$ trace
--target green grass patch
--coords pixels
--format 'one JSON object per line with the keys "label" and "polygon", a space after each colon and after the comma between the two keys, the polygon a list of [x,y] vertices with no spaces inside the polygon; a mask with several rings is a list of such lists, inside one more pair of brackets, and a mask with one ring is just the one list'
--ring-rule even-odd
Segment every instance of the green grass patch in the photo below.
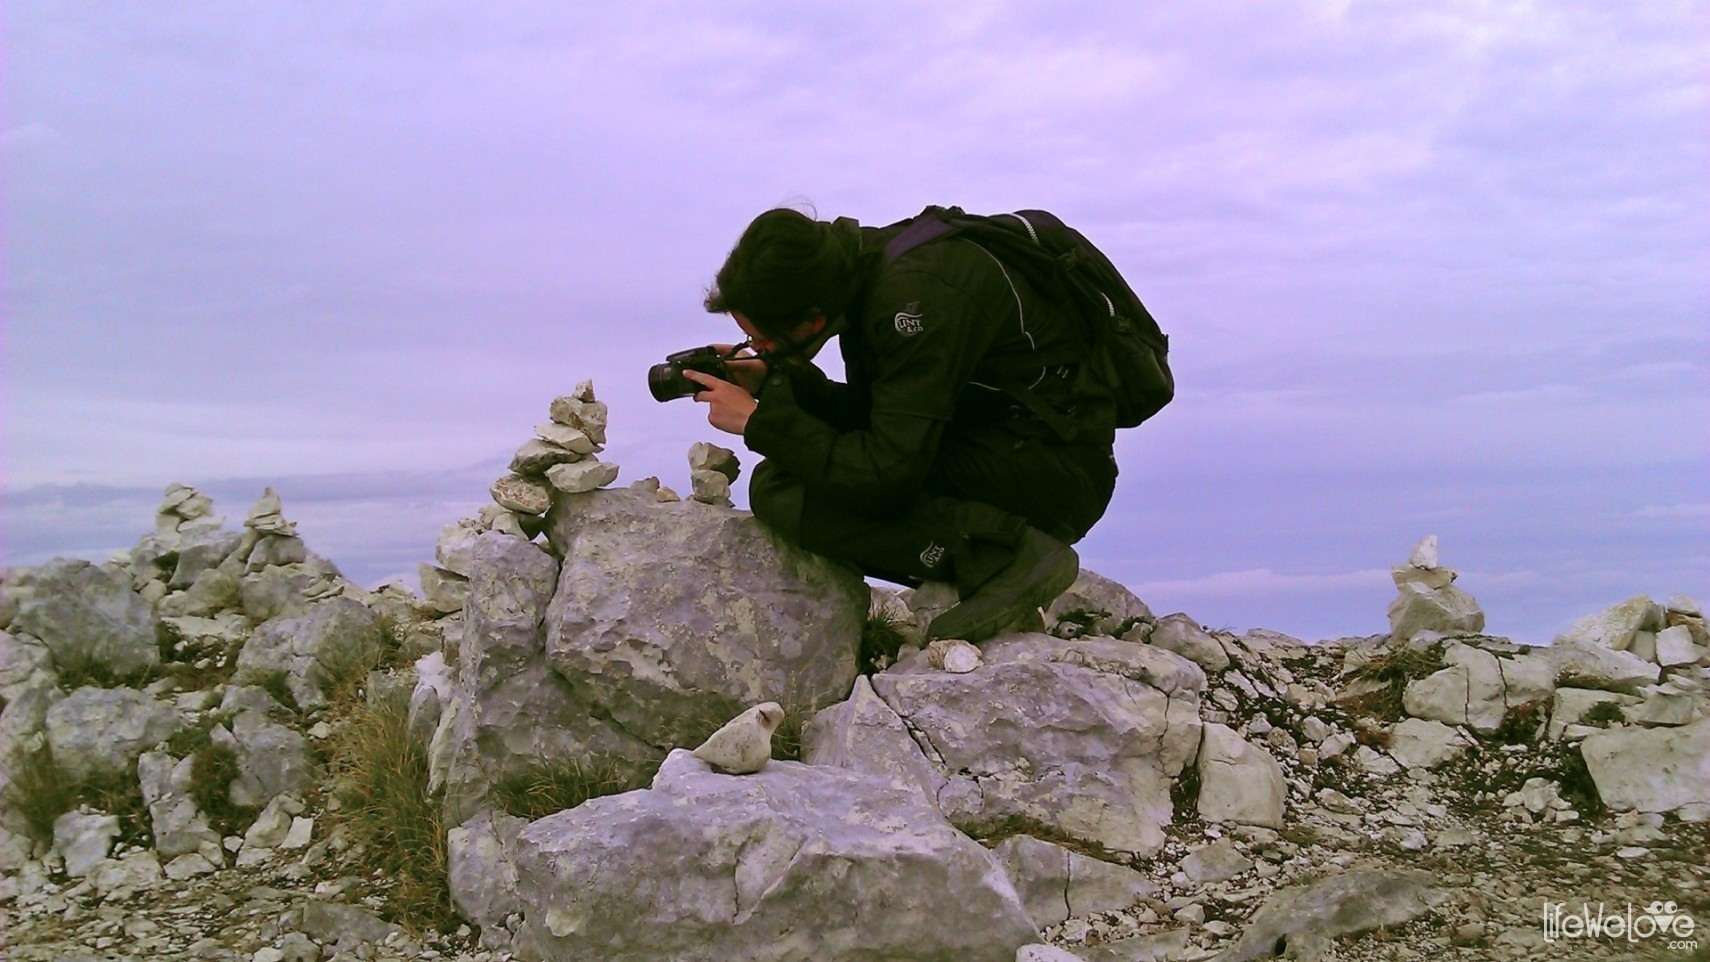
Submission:
{"label": "green grass patch", "polygon": [[898,652],[907,639],[902,629],[904,623],[884,613],[869,614],[864,624],[858,651],[858,672],[864,675],[876,672],[896,661]]}
{"label": "green grass patch", "polygon": [[1624,721],[1624,716],[1621,704],[1615,700],[1597,702],[1581,716],[1580,723],[1603,727]]}
{"label": "green grass patch", "polygon": [[178,657],[184,639],[178,629],[173,625],[163,620],[156,620],[155,626],[156,645],[159,659],[163,664],[172,662]]}
{"label": "green grass patch", "polygon": [[[1558,783],[1560,795],[1572,804],[1582,817],[1588,819],[1604,813],[1605,809],[1578,745],[1564,742],[1548,742],[1540,745],[1532,752],[1513,758],[1512,767],[1502,767],[1492,774],[1480,770],[1471,754],[1456,762],[1462,778],[1488,795],[1490,806],[1499,807],[1504,796],[1523,787],[1526,781],[1537,776]],[[1444,766],[1445,775],[1452,772],[1451,766]]]}
{"label": "green grass patch", "polygon": [[802,761],[802,731],[807,721],[816,713],[817,709],[811,707],[799,710],[786,710],[786,714],[775,730],[772,739],[772,758],[781,760]]}
{"label": "green grass patch", "polygon": [[12,807],[21,814],[32,837],[44,842],[52,841],[54,820],[83,804],[118,817],[121,841],[138,845],[152,845],[151,822],[134,771],[73,777],[57,764],[48,749],[42,748],[33,754],[15,775],[9,786],[8,798]]}
{"label": "green grass patch", "polygon": [[1416,648],[1400,643],[1393,644],[1354,671],[1354,682],[1377,686],[1371,690],[1340,700],[1340,704],[1351,712],[1389,721],[1397,721],[1404,717],[1403,700],[1404,691],[1409,683],[1427,677],[1447,666],[1443,658],[1445,643],[1439,642],[1424,648]]}
{"label": "green grass patch", "polygon": [[240,767],[236,752],[228,745],[207,743],[197,749],[193,756],[189,792],[198,809],[207,816],[211,825],[223,835],[242,834],[244,828],[253,821],[257,811],[250,807],[234,805],[230,799],[230,784],[239,774]]}
{"label": "green grass patch", "polygon": [[1099,621],[1108,617],[1111,613],[1105,610],[1085,608],[1068,610],[1060,614],[1050,629],[1052,634],[1064,638],[1075,638],[1093,633]]}
{"label": "green grass patch", "polygon": [[1619,692],[1621,686],[1614,684],[1608,680],[1578,673],[1570,669],[1559,674],[1555,680],[1555,688],[1570,688]]}
{"label": "green grass patch", "polygon": [[587,800],[646,787],[651,782],[652,774],[638,770],[635,762],[616,757],[596,755],[580,759],[569,759],[539,764],[500,779],[493,789],[493,796],[501,808],[513,815],[532,820],[576,807]]}
{"label": "green grass patch", "polygon": [[[353,700],[361,690],[371,672],[383,669],[408,667],[412,662],[403,645],[403,631],[393,619],[381,616],[376,630],[377,638],[355,639],[334,646],[319,659],[323,691],[329,701],[336,704]],[[281,702],[295,707],[295,701]]]}
{"label": "green grass patch", "polygon": [[30,755],[22,766],[16,770],[8,787],[8,797],[11,805],[23,818],[32,837],[40,841],[51,841],[54,820],[76,806],[75,785],[53,759],[49,750],[42,748]]}
{"label": "green grass patch", "polygon": [[84,687],[113,688],[141,688],[159,677],[162,669],[158,666],[148,666],[128,672],[119,672],[102,659],[85,652],[75,651],[55,655],[54,666],[60,686],[69,692]]}
{"label": "green grass patch", "polygon": [[294,714],[301,714],[301,709],[289,686],[287,673],[283,670],[275,669],[258,675],[253,679],[252,684],[263,689],[279,704]]}
{"label": "green grass patch", "polygon": [[1490,737],[1504,744],[1529,744],[1535,740],[1547,716],[1547,703],[1543,700],[1535,700],[1508,708],[1501,724]]}
{"label": "green grass patch", "polygon": [[165,743],[166,752],[179,759],[190,757],[203,748],[211,745],[211,730],[223,720],[216,711],[205,716],[198,724],[187,726],[174,733]]}
{"label": "green grass patch", "polygon": [[1198,817],[1197,802],[1201,787],[1201,779],[1197,764],[1190,763],[1184,766],[1179,776],[1172,781],[1170,790],[1174,815],[1178,822],[1192,821]]}
{"label": "green grass patch", "polygon": [[[1136,627],[1148,623],[1147,619],[1141,616],[1131,616],[1118,624],[1110,633],[1111,637],[1121,638]],[[1214,633],[1228,630],[1220,628],[1213,632]]]}
{"label": "green grass patch", "polygon": [[161,673],[173,679],[181,691],[196,691],[227,683],[236,671],[236,661],[244,642],[239,640],[227,643],[221,650],[212,653],[205,651],[179,655],[186,660],[163,662]]}
{"label": "green grass patch", "polygon": [[1354,740],[1358,744],[1378,750],[1387,750],[1392,742],[1392,732],[1388,729],[1368,725],[1368,726],[1355,726],[1353,733]]}

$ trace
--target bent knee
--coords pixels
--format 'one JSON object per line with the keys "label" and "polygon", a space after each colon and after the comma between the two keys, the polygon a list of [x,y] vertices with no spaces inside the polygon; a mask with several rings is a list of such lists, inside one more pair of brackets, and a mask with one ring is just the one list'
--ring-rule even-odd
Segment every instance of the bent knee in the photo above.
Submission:
{"label": "bent knee", "polygon": [[757,519],[791,541],[799,541],[800,522],[804,500],[804,485],[769,460],[763,460],[755,469],[749,485],[749,499],[752,512]]}

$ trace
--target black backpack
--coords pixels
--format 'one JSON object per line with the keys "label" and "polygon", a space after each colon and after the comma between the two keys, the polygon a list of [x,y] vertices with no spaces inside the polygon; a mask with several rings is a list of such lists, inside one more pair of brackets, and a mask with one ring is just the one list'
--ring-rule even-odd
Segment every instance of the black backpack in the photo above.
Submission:
{"label": "black backpack", "polygon": [[[887,262],[928,241],[959,234],[985,248],[1009,269],[1021,274],[1041,295],[1073,306],[1089,348],[1082,376],[1093,383],[1085,386],[1114,402],[1117,427],[1135,427],[1157,413],[1174,398],[1174,380],[1168,361],[1168,338],[1109,259],[1079,232],[1044,210],[1028,210],[988,216],[970,215],[955,207],[933,207],[928,207],[886,245],[884,256]],[[1043,403],[1020,388],[1009,392],[1055,425],[1061,418],[1046,411]]]}

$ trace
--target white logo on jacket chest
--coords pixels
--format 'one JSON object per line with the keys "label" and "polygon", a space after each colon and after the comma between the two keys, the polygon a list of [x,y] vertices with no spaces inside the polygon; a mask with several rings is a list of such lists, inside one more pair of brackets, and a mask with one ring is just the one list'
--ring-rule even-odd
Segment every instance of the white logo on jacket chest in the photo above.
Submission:
{"label": "white logo on jacket chest", "polygon": [[894,315],[894,326],[898,333],[904,336],[912,336],[921,332],[923,328],[922,320],[924,315],[920,310],[918,302],[909,302],[903,309]]}

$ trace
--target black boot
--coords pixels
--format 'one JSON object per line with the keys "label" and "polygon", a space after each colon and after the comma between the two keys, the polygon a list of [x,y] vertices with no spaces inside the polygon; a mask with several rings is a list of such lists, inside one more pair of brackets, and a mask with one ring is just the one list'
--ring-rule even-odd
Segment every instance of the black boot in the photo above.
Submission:
{"label": "black boot", "polygon": [[960,603],[936,617],[929,626],[928,638],[951,638],[974,642],[983,641],[1031,610],[1047,605],[1070,587],[1079,573],[1078,556],[1071,547],[1029,526],[1015,545],[1013,556],[1006,565],[971,591],[964,590]]}

